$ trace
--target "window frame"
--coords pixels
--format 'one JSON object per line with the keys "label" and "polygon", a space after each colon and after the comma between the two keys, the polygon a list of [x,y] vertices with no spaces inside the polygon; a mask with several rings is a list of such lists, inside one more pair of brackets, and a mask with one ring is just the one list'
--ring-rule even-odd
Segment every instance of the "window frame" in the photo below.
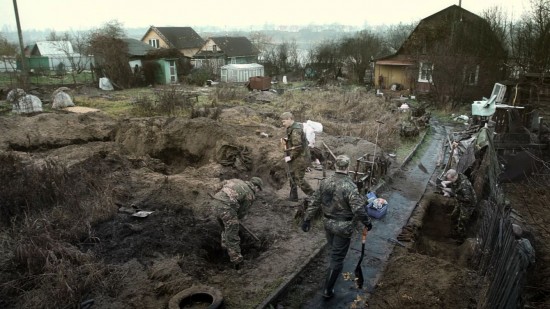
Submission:
{"label": "window frame", "polygon": [[157,38],[153,38],[155,39],[149,39],[149,45],[155,48],[160,48],[160,40]]}
{"label": "window frame", "polygon": [[418,82],[426,82],[432,83],[433,81],[433,69],[434,65],[430,62],[420,62],[419,69]]}

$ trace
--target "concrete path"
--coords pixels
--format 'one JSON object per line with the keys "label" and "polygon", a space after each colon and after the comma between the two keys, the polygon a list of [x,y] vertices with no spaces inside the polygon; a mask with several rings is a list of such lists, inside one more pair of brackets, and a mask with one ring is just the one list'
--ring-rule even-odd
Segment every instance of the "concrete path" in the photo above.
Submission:
{"label": "concrete path", "polygon": [[[300,307],[305,308],[364,308],[368,293],[375,293],[374,289],[383,273],[391,252],[396,244],[387,240],[397,238],[425,191],[429,180],[436,168],[437,155],[440,151],[443,141],[446,137],[445,127],[439,124],[434,120],[431,124],[430,132],[426,135],[422,144],[403,166],[400,172],[393,176],[391,182],[375,192],[378,196],[386,199],[388,203],[388,211],[385,217],[378,219],[373,219],[373,229],[368,233],[362,265],[365,282],[362,290],[356,289],[354,281],[354,271],[359,259],[361,247],[360,235],[354,235],[351,246],[344,263],[343,276],[338,279],[335,288],[335,296],[328,300],[323,299],[320,290]],[[428,172],[427,174],[418,167],[421,162]],[[324,259],[328,268],[328,261],[327,257],[320,257]],[[348,280],[342,279],[349,276]]]}

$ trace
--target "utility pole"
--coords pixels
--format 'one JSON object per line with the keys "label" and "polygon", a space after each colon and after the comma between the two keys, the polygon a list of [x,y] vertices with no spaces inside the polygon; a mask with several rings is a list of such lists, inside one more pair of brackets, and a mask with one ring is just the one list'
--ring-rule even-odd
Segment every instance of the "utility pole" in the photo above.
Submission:
{"label": "utility pole", "polygon": [[24,49],[23,39],[21,27],[19,17],[17,4],[17,0],[13,0],[14,10],[15,14],[18,33],[20,50],[21,52],[22,77],[23,85],[26,86],[28,81],[28,76],[27,63],[25,58]]}

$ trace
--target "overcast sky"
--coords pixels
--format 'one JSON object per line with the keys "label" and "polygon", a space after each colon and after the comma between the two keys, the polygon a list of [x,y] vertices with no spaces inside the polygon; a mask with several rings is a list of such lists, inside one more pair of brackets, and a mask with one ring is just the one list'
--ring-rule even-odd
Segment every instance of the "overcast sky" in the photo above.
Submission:
{"label": "overcast sky", "polygon": [[[251,0],[155,0],[151,1],[137,0],[17,0],[22,30],[40,30],[49,29],[61,32],[71,30],[85,30],[99,27],[110,20],[117,20],[127,28],[158,26],[189,26],[193,27],[212,26],[229,29],[239,28],[243,30],[254,30],[253,25],[259,26],[267,24],[282,25],[316,25],[337,23],[344,25],[357,26],[406,23],[415,22],[454,4],[459,5],[459,0],[321,0],[279,0],[273,1]],[[462,0],[462,7],[479,15],[488,7],[501,6],[507,13],[517,17],[530,8],[529,0]],[[15,31],[16,27],[13,0],[0,0],[0,22],[3,31]]]}

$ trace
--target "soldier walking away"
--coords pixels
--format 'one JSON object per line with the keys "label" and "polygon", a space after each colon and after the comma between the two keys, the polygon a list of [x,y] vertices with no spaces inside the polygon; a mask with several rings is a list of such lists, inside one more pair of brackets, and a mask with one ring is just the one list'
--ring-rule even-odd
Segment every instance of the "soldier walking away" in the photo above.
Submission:
{"label": "soldier walking away", "polygon": [[314,191],[309,183],[304,178],[306,170],[309,166],[310,162],[310,155],[307,138],[304,132],[302,124],[294,121],[294,117],[291,112],[286,112],[281,115],[282,124],[286,129],[286,138],[280,140],[284,147],[285,156],[285,160],[288,165],[290,182],[290,193],[289,200],[294,201],[298,201],[298,193],[297,188],[300,187],[301,189],[308,197],[312,195]]}
{"label": "soldier walking away", "polygon": [[446,196],[450,196],[456,198],[456,203],[453,211],[451,215],[452,218],[457,218],[456,228],[455,229],[458,243],[462,243],[466,236],[466,227],[471,221],[477,202],[476,194],[470,181],[464,174],[460,173],[453,169],[449,169],[445,174],[443,184],[446,187],[443,189]]}
{"label": "soldier walking away", "polygon": [[336,169],[336,173],[320,182],[319,189],[314,193],[311,204],[308,207],[302,225],[302,231],[309,232],[311,225],[311,220],[320,208],[323,215],[323,220],[326,236],[328,242],[330,259],[330,265],[327,272],[323,293],[323,297],[328,298],[332,297],[334,293],[334,286],[340,274],[343,267],[343,262],[349,248],[354,228],[354,224],[357,220],[363,223],[367,230],[371,230],[372,226],[371,221],[364,208],[365,198],[360,194],[356,185],[348,174],[350,158],[344,155],[339,155],[336,159],[335,165]]}
{"label": "soldier walking away", "polygon": [[237,270],[243,262],[243,257],[241,253],[239,232],[240,222],[239,220],[244,218],[247,214],[250,207],[255,199],[258,190],[262,190],[263,184],[262,180],[258,177],[252,177],[249,182],[238,179],[231,179],[224,182],[223,186],[213,197],[211,204],[212,209],[218,221],[222,227],[221,240],[222,248],[227,251],[231,262]]}

